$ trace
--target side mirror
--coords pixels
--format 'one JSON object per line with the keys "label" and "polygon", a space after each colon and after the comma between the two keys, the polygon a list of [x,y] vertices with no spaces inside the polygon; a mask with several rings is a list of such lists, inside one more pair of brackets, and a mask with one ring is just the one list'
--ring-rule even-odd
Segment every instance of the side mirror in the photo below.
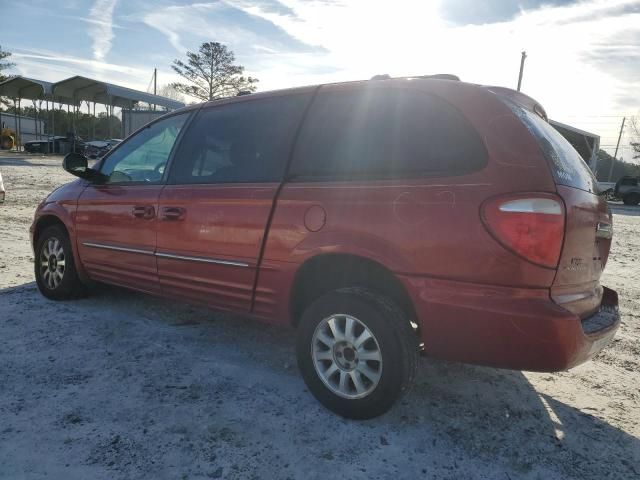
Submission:
{"label": "side mirror", "polygon": [[63,169],[69,173],[76,176],[83,178],[87,178],[89,176],[89,171],[87,158],[79,153],[72,152],[64,156],[63,162]]}
{"label": "side mirror", "polygon": [[78,153],[72,152],[65,155],[63,162],[63,169],[69,173],[92,182],[100,183],[105,181],[108,177],[93,169],[88,167],[88,159],[83,155]]}

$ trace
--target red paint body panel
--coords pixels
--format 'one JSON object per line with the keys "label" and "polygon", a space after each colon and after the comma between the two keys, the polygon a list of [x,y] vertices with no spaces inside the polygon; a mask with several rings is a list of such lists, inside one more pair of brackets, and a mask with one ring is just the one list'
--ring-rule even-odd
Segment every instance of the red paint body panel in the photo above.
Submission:
{"label": "red paint body panel", "polygon": [[[445,359],[505,368],[539,371],[553,371],[564,370],[584,362],[601,350],[612,339],[620,321],[595,335],[584,334],[580,318],[550,300],[548,289],[512,288],[481,285],[416,277],[400,276],[411,295],[421,323],[421,333],[426,352],[431,356]],[[610,299],[610,305],[617,307],[617,297]]]}
{"label": "red paint body panel", "polygon": [[[237,263],[243,263],[248,266],[205,263],[158,257],[158,271],[163,293],[181,296],[192,301],[239,312],[250,312],[256,269],[267,222],[278,184],[228,184],[224,185],[167,185],[160,196],[160,217],[157,236],[157,251],[183,256],[204,257]],[[162,213],[165,207],[175,207],[184,209],[184,218],[180,220],[163,220]]]}
{"label": "red paint body panel", "polygon": [[264,259],[260,266],[258,281],[254,297],[254,303],[252,312],[256,317],[271,323],[286,326],[290,326],[294,324],[294,320],[291,316],[291,299],[290,295],[294,285],[295,279],[301,264],[287,261],[281,262]]}
{"label": "red paint body panel", "polygon": [[[30,227],[30,235],[32,247],[35,247],[35,238],[36,228],[40,222],[49,218],[54,218],[62,222],[69,233],[71,244],[75,246],[76,232],[75,220],[77,205],[77,199],[87,184],[79,179],[62,186],[51,193],[38,207],[35,214],[33,223]],[[88,281],[89,277],[79,257],[78,249],[76,247],[73,251],[74,260],[78,271],[79,277],[84,281]]]}
{"label": "red paint body panel", "polygon": [[[156,216],[147,219],[134,216],[133,211],[135,207],[151,207],[156,213],[158,208],[158,198],[163,185],[140,185],[130,186],[108,185],[91,185],[86,188],[79,197],[75,223],[76,227],[76,245],[84,268],[92,279],[104,281],[150,293],[159,293],[156,261],[153,254],[156,242]],[[87,246],[88,243],[138,250],[137,253]]]}
{"label": "red paint body panel", "polygon": [[[375,260],[394,272],[418,274],[428,271],[432,277],[448,278],[463,278],[467,281],[523,286],[551,286],[555,271],[525,262],[499,245],[486,230],[479,220],[479,204],[481,200],[496,193],[497,187],[482,182],[463,184],[461,178],[440,179],[429,182],[424,181],[402,182],[379,182],[374,185],[347,183],[310,183],[285,185],[279,197],[264,256],[265,260],[300,263],[319,253],[347,253]],[[305,212],[311,205],[321,205],[326,212],[326,225],[318,232],[310,232],[304,225]]]}
{"label": "red paint body panel", "polygon": [[603,290],[599,283],[599,279],[607,261],[611,245],[611,238],[596,238],[596,227],[598,223],[612,224],[612,217],[604,197],[594,195],[584,191],[559,185],[558,191],[565,203],[567,210],[567,222],[565,239],[557,273],[553,283],[551,294],[555,301],[583,318],[590,315],[597,310],[602,300]]}
{"label": "red paint body panel", "polygon": [[[76,247],[77,264],[92,278],[153,293],[253,315],[273,324],[291,325],[291,295],[299,268],[310,259],[327,252],[354,255],[376,262],[396,276],[410,297],[426,353],[441,358],[517,369],[562,370],[589,359],[612,339],[620,319],[588,335],[583,326],[606,306],[617,312],[617,295],[598,284],[612,242],[594,237],[597,222],[612,222],[603,198],[569,187],[557,186],[536,139],[497,95],[484,87],[449,81],[393,80],[321,86],[322,91],[337,91],[401,89],[438,95],[460,110],[481,137],[488,155],[488,165],[476,172],[458,176],[367,181],[299,182],[252,184],[119,186],[99,187],[76,182],[54,194],[35,216],[56,215],[65,223]],[[565,240],[558,268],[548,268],[531,263],[501,245],[486,229],[480,218],[481,205],[489,198],[520,192],[560,195],[567,211]],[[156,217],[144,220],[130,215],[136,205],[153,205]],[[86,247],[87,241],[152,252],[148,254]],[[180,209],[179,219],[164,219],[164,208]],[[259,94],[219,103],[245,102],[271,95]]]}

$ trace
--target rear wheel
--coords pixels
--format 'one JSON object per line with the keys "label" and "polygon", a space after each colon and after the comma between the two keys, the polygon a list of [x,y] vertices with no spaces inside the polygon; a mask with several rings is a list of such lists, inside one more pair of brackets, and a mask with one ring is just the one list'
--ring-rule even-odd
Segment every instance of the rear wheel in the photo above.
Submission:
{"label": "rear wheel", "polygon": [[311,304],[304,313],[299,326],[297,346],[298,364],[307,385],[314,396],[328,409],[344,417],[356,419],[373,418],[386,412],[402,394],[408,390],[414,379],[418,358],[418,347],[416,338],[402,310],[390,300],[364,289],[356,288],[346,288],[327,293]]}
{"label": "rear wheel", "polygon": [[79,278],[76,270],[70,242],[66,231],[63,227],[56,225],[47,228],[40,234],[35,250],[34,266],[36,282],[41,293],[46,297],[53,300],[63,300],[77,298],[85,294],[86,290]]}
{"label": "rear wheel", "polygon": [[631,193],[623,197],[623,203],[626,205],[638,205],[640,202],[640,194],[635,193]]}

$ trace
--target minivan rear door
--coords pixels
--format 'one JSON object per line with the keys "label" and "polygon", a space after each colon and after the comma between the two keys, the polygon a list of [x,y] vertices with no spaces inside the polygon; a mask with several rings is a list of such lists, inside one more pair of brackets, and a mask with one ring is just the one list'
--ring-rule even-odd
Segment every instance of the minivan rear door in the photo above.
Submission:
{"label": "minivan rear door", "polygon": [[547,122],[535,113],[514,105],[513,109],[537,140],[546,158],[557,187],[557,192],[563,199],[566,209],[566,223],[564,243],[556,276],[551,291],[553,299],[564,307],[584,318],[595,312],[600,305],[603,291],[599,281],[603,269],[606,263],[611,245],[612,231],[612,216],[607,204],[605,196],[599,194],[596,178],[582,158],[566,139]]}

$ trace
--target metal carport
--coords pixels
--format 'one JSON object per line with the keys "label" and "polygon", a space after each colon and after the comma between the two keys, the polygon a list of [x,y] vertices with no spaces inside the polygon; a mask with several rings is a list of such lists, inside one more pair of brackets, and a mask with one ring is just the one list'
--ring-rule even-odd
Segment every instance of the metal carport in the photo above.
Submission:
{"label": "metal carport", "polygon": [[125,121],[125,111],[131,111],[140,101],[152,105],[163,107],[169,110],[174,110],[185,106],[184,103],[160,96],[80,76],[75,76],[52,84],[52,95],[68,97],[79,103],[87,101],[88,110],[93,102],[93,117],[95,117],[95,103],[106,105],[108,116],[113,116],[115,107],[121,108],[123,125]]}
{"label": "metal carport", "polygon": [[600,146],[600,136],[554,120],[549,120],[549,123],[575,148],[589,166],[594,173],[596,172],[596,166],[598,158],[597,154]]}
{"label": "metal carport", "polygon": [[[169,110],[174,110],[185,106],[184,103],[160,96],[81,76],[75,76],[55,83],[18,76],[14,76],[0,84],[0,96],[12,98],[16,107],[17,123],[16,133],[20,139],[20,131],[19,112],[22,99],[28,99],[33,101],[37,112],[39,111],[34,102],[45,101],[47,113],[49,112],[49,102],[68,106],[67,111],[73,105],[73,128],[75,133],[75,117],[80,108],[82,102],[87,102],[88,113],[91,114],[91,103],[93,103],[93,118],[95,119],[95,105],[98,103],[106,106],[108,115],[113,116],[115,107],[121,108],[123,125],[125,121],[125,112],[130,111],[140,102],[165,108]],[[47,128],[49,135],[53,130],[53,121],[52,128]],[[95,124],[93,128],[95,137]]]}
{"label": "metal carport", "polygon": [[[52,83],[47,81],[39,80],[21,76],[14,76],[0,83],[0,96],[10,97],[13,100],[15,109],[14,114],[18,143],[17,147],[21,142],[21,130],[20,117],[21,99],[32,100],[36,113],[36,121],[42,112],[41,105],[42,101],[46,101],[46,106],[47,116],[49,116],[49,101],[54,107],[54,103],[72,105],[72,99],[68,97],[59,97],[55,100],[52,93]],[[52,128],[47,128],[49,134],[51,134],[53,126],[53,116],[51,116],[52,124]],[[2,124],[2,112],[0,112],[0,127]],[[36,107],[36,102],[40,102],[40,107]],[[45,132],[39,132],[40,136]]]}

